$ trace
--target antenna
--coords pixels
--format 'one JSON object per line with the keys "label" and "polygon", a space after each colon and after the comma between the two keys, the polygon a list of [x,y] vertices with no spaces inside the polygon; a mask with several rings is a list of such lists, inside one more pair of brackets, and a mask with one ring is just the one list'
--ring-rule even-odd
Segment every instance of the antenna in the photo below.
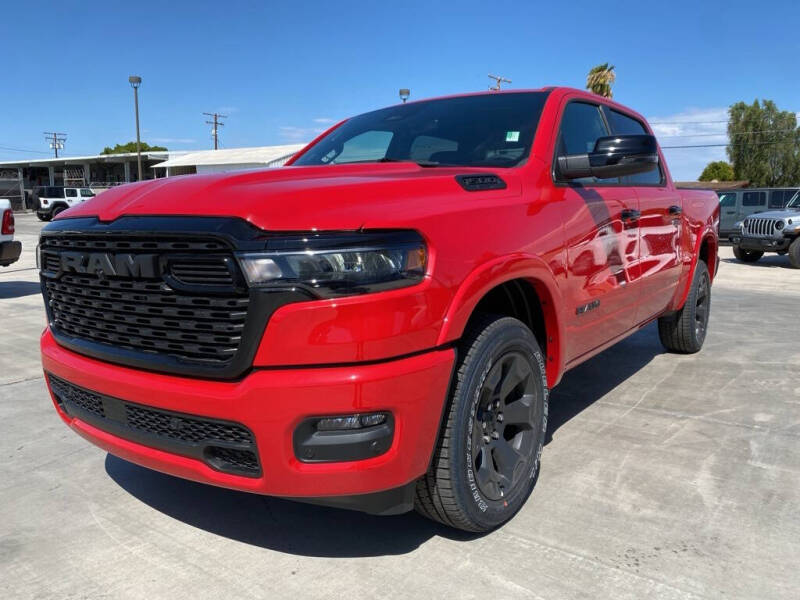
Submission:
{"label": "antenna", "polygon": [[54,150],[55,154],[55,158],[58,158],[58,153],[59,149],[63,150],[66,139],[67,133],[51,132],[44,132],[46,142],[49,142],[49,147]]}
{"label": "antenna", "polygon": [[493,86],[489,85],[489,89],[495,91],[500,91],[501,87],[501,83],[513,83],[510,79],[500,76],[489,74],[488,77],[495,80],[495,85]]}
{"label": "antenna", "polygon": [[211,132],[214,139],[214,149],[217,150],[218,148],[218,140],[219,128],[225,125],[219,120],[222,119],[227,118],[227,115],[223,115],[215,112],[213,113],[208,113],[204,112],[203,114],[209,117],[213,117],[213,121],[209,120],[205,123],[213,126]]}

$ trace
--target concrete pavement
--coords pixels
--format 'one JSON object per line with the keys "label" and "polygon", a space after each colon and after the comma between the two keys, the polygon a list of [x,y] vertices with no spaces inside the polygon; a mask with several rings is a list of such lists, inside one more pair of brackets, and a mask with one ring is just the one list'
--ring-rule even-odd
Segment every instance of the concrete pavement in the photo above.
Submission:
{"label": "concrete pavement", "polygon": [[56,416],[44,387],[36,346],[44,320],[32,256],[39,223],[31,216],[19,216],[17,229],[25,258],[0,275],[0,598],[256,598],[405,597],[512,598],[796,598],[800,583],[797,563],[800,552],[800,349],[797,344],[800,271],[789,269],[786,257],[767,257],[753,266],[734,262],[730,248],[723,248],[721,271],[713,290],[712,322],[704,351],[693,357],[664,354],[652,326],[569,373],[552,395],[548,437],[539,484],[518,517],[497,532],[477,537],[450,531],[413,514],[380,518],[213,488],[152,472],[108,455],[68,430]]}

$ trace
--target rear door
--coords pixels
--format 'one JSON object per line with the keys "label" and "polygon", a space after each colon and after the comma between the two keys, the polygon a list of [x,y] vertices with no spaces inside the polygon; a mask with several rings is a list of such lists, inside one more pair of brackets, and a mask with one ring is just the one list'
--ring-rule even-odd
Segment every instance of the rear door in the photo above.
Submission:
{"label": "rear door", "polygon": [[[638,198],[632,189],[621,184],[618,178],[601,180],[593,178],[566,181],[560,180],[555,159],[554,170],[556,198],[563,208],[568,273],[564,296],[567,300],[567,361],[575,360],[623,334],[634,325],[637,292],[638,226],[634,216],[638,206]],[[581,100],[571,100],[562,107],[555,156],[584,153],[593,150],[596,140],[610,134],[607,122],[599,105]]]}
{"label": "rear door", "polygon": [[737,192],[720,192],[718,194],[720,201],[720,232],[731,232],[734,228],[735,223],[739,220],[739,208],[737,198],[740,194]]}
{"label": "rear door", "polygon": [[[623,184],[630,186],[637,193],[641,215],[638,226],[639,232],[639,275],[641,279],[640,300],[637,309],[637,321],[642,322],[661,313],[667,308],[680,278],[682,265],[679,260],[679,246],[682,222],[682,199],[679,193],[668,184],[663,168],[659,164],[657,169],[623,178]],[[607,117],[614,134],[625,135],[641,135],[650,133],[643,123],[632,115],[605,107]]]}

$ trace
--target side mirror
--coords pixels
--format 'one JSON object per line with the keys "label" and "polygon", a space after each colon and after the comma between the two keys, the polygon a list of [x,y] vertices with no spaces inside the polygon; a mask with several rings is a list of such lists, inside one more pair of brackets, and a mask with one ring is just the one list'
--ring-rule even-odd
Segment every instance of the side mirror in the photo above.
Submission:
{"label": "side mirror", "polygon": [[558,169],[560,178],[569,180],[587,177],[596,177],[602,179],[632,175],[651,171],[658,167],[658,149],[655,137],[650,135],[620,135],[598,138],[593,151],[589,153],[563,156],[558,156]]}

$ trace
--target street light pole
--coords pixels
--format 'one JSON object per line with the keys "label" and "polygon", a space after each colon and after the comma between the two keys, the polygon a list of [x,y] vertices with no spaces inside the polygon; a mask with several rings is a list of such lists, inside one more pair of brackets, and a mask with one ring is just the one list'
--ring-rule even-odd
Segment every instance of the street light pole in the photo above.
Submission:
{"label": "street light pole", "polygon": [[136,127],[136,141],[137,153],[138,175],[138,181],[143,181],[143,175],[141,157],[140,128],[139,123],[138,96],[138,90],[142,80],[140,76],[133,75],[129,77],[129,82],[134,91],[134,92]]}

